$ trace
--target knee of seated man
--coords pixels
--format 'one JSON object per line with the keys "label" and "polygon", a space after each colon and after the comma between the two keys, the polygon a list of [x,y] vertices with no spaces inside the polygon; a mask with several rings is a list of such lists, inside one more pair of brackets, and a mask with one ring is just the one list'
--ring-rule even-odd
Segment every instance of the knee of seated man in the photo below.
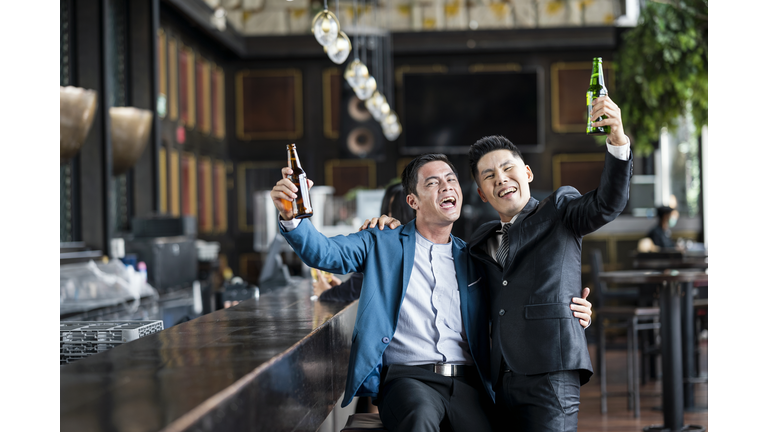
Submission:
{"label": "knee of seated man", "polygon": [[413,415],[423,419],[440,422],[444,415],[444,405],[440,397],[436,391],[425,384],[414,379],[399,379],[389,384],[386,394],[382,402],[389,409],[399,417],[401,418],[407,415]]}

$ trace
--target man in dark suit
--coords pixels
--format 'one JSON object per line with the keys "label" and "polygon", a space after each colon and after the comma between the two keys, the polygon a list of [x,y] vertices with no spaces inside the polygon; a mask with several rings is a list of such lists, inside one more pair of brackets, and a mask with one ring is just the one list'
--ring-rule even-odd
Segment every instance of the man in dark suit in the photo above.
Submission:
{"label": "man in dark suit", "polygon": [[[610,126],[605,164],[598,189],[582,195],[572,187],[564,186],[540,202],[531,197],[529,187],[534,175],[517,148],[504,137],[495,136],[482,138],[469,149],[470,166],[482,200],[491,204],[498,213],[501,220],[484,224],[475,231],[468,249],[482,277],[481,285],[488,290],[491,322],[491,380],[494,386],[498,415],[510,429],[526,431],[576,431],[580,392],[580,386],[589,381],[592,371],[584,330],[574,319],[569,302],[581,292],[581,237],[614,220],[624,208],[628,200],[632,161],[618,106],[606,96],[598,99],[593,109],[593,121],[595,126]],[[608,115],[607,120],[595,121],[600,115]]]}

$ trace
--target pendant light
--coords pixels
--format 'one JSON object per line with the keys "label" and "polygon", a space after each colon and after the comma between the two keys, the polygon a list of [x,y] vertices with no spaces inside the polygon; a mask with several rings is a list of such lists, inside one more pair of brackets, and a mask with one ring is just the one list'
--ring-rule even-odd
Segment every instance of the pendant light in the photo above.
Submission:
{"label": "pendant light", "polygon": [[384,97],[377,89],[370,98],[365,101],[365,105],[368,110],[377,122],[381,120],[382,116],[381,108],[386,99]]}
{"label": "pendant light", "polygon": [[[342,64],[347,60],[352,48],[351,43],[347,35],[343,31],[339,30],[336,40],[327,46],[324,46],[324,50],[332,61],[337,64]],[[339,0],[336,0],[336,16],[339,17]]]}
{"label": "pendant light", "polygon": [[344,73],[344,77],[352,88],[356,89],[364,86],[369,76],[369,72],[367,66],[359,60],[359,34],[357,12],[357,3],[355,0],[353,4],[354,12],[355,38],[355,57],[353,61],[349,63]]}
{"label": "pendant light", "polygon": [[326,47],[336,41],[340,30],[340,25],[336,16],[327,9],[327,0],[324,1],[324,10],[318,13],[314,18],[312,24],[312,30],[316,39],[322,46]]}

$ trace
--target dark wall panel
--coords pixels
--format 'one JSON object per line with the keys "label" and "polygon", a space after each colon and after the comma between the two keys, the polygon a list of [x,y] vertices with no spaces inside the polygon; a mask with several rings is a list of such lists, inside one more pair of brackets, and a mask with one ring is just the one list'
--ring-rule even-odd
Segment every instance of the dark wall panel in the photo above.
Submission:
{"label": "dark wall panel", "polygon": [[[159,0],[133,0],[128,2],[129,44],[129,80],[130,84],[129,105],[139,108],[153,111],[153,116],[157,117],[155,100],[156,88],[155,84],[157,55],[156,50],[156,5]],[[155,187],[158,183],[157,170],[157,137],[155,133],[157,122],[153,117],[153,131],[150,135],[149,141],[144,151],[133,168],[133,196],[135,216],[146,216],[157,211],[157,191]]]}
{"label": "dark wall panel", "polygon": [[76,0],[74,4],[75,21],[76,71],[75,85],[98,92],[98,104],[96,114],[91,129],[79,154],[81,167],[80,192],[82,207],[81,225],[83,241],[88,247],[101,250],[108,254],[110,237],[107,226],[109,182],[112,166],[110,146],[108,104],[111,85],[106,73],[104,34],[103,24],[106,20],[106,8],[109,4],[104,0],[98,2],[83,0]]}

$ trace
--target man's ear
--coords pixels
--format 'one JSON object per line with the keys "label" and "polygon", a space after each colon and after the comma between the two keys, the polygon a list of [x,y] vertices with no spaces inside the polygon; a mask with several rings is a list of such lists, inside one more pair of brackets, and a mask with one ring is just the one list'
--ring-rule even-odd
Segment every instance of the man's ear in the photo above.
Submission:
{"label": "man's ear", "polygon": [[533,180],[534,176],[532,172],[532,171],[528,165],[526,165],[526,169],[528,178],[528,182],[531,183]]}
{"label": "man's ear", "polygon": [[484,201],[484,203],[488,202],[488,200],[485,196],[481,189],[478,186],[477,191],[483,203]]}
{"label": "man's ear", "polygon": [[406,200],[409,206],[415,211],[417,210],[416,198],[412,195],[414,194],[409,194],[406,196]]}

